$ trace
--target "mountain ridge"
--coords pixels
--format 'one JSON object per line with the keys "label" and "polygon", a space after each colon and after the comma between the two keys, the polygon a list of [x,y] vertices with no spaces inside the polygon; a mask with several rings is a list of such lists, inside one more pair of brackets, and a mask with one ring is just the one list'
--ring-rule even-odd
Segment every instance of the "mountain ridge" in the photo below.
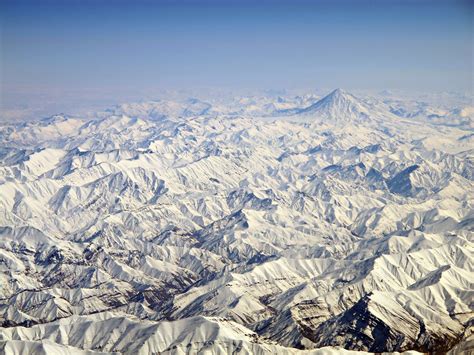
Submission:
{"label": "mountain ridge", "polygon": [[283,107],[312,107],[299,117],[267,117],[269,98],[253,97],[217,104],[211,100],[158,101],[123,105],[88,118],[63,115],[40,122],[0,125],[0,285],[0,348],[10,353],[26,351],[114,352],[129,353],[156,351],[173,353],[198,351],[263,353],[332,353],[358,351],[432,351],[467,348],[471,329],[473,206],[473,142],[465,125],[455,127],[394,116],[385,103],[369,98],[357,98],[338,89],[315,103],[313,95],[275,98],[274,103]]}

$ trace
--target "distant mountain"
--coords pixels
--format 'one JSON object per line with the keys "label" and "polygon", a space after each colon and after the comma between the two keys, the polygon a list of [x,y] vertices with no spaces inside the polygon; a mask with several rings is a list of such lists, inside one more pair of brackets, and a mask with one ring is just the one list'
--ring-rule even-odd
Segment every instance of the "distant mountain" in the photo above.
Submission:
{"label": "distant mountain", "polygon": [[364,120],[369,118],[370,114],[369,108],[360,100],[351,94],[341,89],[336,89],[318,101],[308,107],[300,108],[295,108],[276,111],[276,115],[301,115],[314,117],[320,119],[336,121]]}
{"label": "distant mountain", "polygon": [[359,100],[355,96],[340,89],[336,89],[326,96],[312,105],[301,111],[300,114],[311,115],[327,119],[342,120],[352,120],[365,119],[369,117],[369,109]]}

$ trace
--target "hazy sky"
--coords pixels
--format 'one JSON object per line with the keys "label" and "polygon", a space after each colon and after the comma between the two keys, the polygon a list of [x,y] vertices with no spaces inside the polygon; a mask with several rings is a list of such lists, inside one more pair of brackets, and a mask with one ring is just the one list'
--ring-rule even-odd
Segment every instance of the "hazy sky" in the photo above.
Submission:
{"label": "hazy sky", "polygon": [[473,1],[396,1],[392,0],[364,1],[297,1],[246,1],[130,1],[88,1],[0,0],[2,90],[18,85],[36,88],[91,88],[116,87],[122,90],[152,87],[171,88],[206,87],[247,88],[281,88],[334,87],[376,89],[387,88],[472,91],[473,31]]}

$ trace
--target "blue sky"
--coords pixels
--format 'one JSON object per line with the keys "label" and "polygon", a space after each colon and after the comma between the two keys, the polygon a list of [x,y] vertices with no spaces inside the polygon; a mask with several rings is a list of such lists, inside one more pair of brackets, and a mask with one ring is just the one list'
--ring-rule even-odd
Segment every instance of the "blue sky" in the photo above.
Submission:
{"label": "blue sky", "polygon": [[97,89],[115,87],[120,89],[221,87],[228,88],[286,88],[337,87],[367,89],[399,89],[472,91],[473,31],[473,2],[452,0],[448,1],[425,0],[331,1],[225,1],[127,1],[111,0],[105,1],[45,0],[26,1],[1,0],[0,4],[1,22],[1,57],[2,91],[12,87]]}

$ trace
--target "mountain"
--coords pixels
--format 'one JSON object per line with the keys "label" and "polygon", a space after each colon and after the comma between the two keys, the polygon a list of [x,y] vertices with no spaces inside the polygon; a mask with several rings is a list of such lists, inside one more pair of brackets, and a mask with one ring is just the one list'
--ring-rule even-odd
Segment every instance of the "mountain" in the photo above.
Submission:
{"label": "mountain", "polygon": [[360,120],[367,120],[370,115],[370,109],[360,100],[351,94],[341,89],[336,89],[321,99],[309,106],[304,108],[295,108],[277,111],[276,115],[297,115],[310,116],[319,119],[335,121]]}
{"label": "mountain", "polygon": [[341,89],[336,89],[312,105],[300,111],[300,113],[298,114],[311,115],[326,119],[343,120],[350,120],[367,119],[369,116],[369,108],[352,94],[346,92]]}
{"label": "mountain", "polygon": [[[450,126],[415,117],[400,117],[390,112],[389,107],[404,107],[408,112],[415,99],[389,96],[357,98],[338,89],[315,103],[315,94],[155,101],[125,104],[85,117],[59,115],[36,121],[0,125],[0,353],[126,353],[252,353],[315,354],[363,352],[443,352],[469,349],[472,331],[474,196],[474,140],[467,126]],[[301,110],[291,117],[267,116],[276,107]],[[461,106],[456,100],[446,112]]]}

